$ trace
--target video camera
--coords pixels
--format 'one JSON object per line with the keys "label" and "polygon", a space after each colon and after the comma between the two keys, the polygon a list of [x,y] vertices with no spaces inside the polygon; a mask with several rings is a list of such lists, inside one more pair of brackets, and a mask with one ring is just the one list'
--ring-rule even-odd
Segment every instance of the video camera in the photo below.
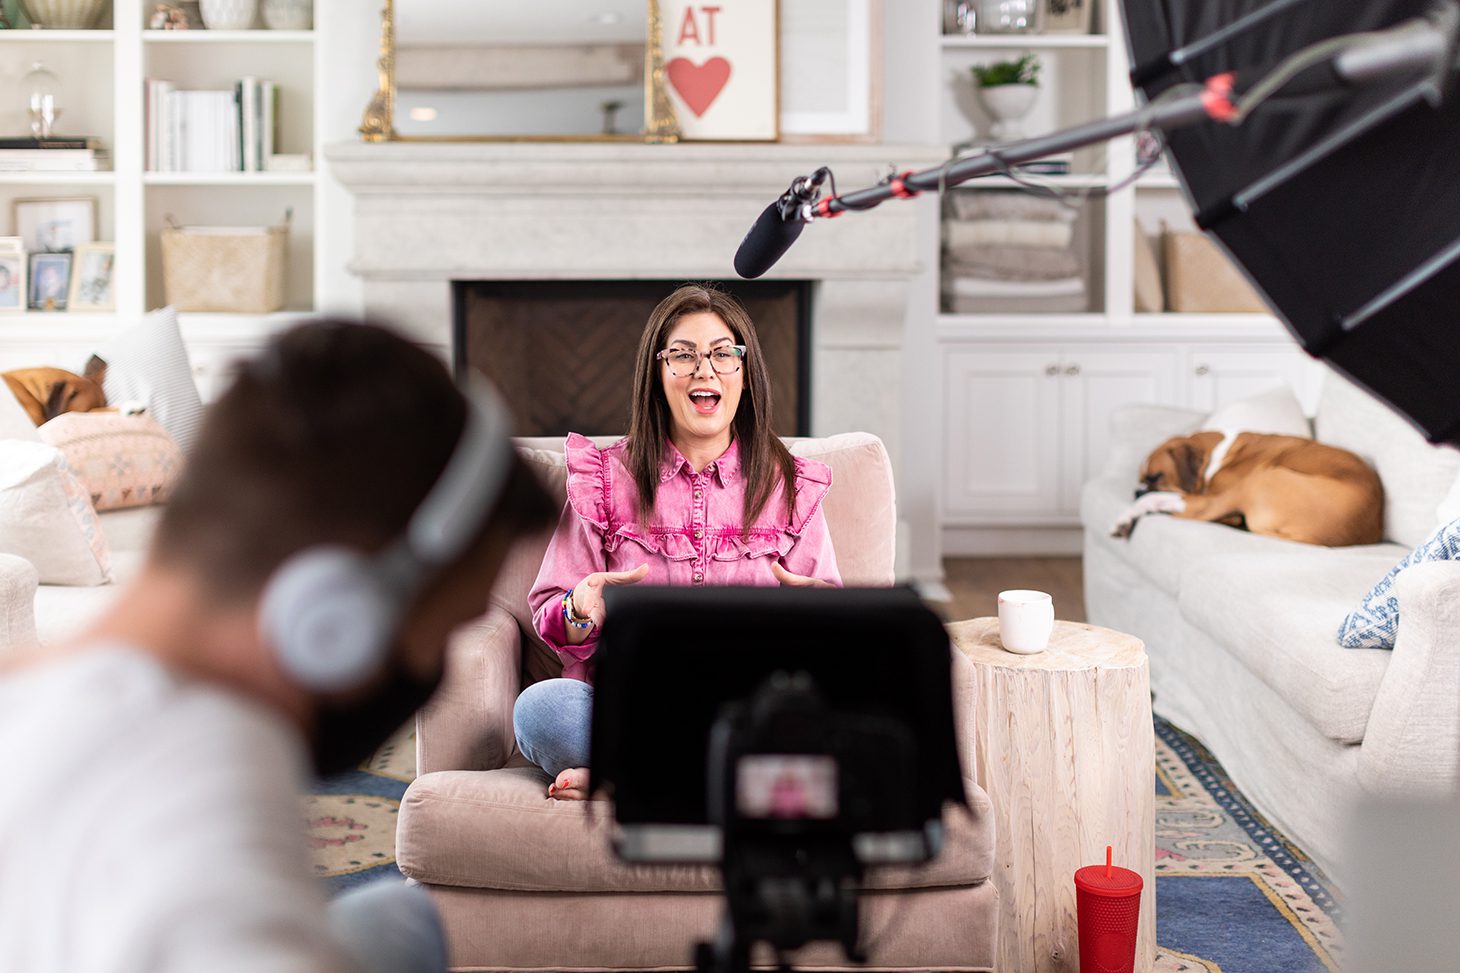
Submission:
{"label": "video camera", "polygon": [[860,960],[857,890],[867,865],[926,862],[941,848],[944,803],[966,803],[954,734],[948,636],[937,618],[910,589],[682,588],[609,588],[606,607],[611,620],[598,645],[590,787],[614,798],[617,854],[631,862],[717,864],[723,877],[727,908],[718,940],[697,946],[697,968],[732,973],[749,970],[751,945],[765,941],[780,956],[811,941],[837,940],[851,960]]}

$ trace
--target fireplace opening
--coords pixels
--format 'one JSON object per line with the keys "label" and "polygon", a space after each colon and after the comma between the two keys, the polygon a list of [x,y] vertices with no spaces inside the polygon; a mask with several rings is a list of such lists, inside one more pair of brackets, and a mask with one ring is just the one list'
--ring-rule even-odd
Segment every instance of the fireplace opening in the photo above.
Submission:
{"label": "fireplace opening", "polygon": [[[573,431],[588,435],[624,433],[628,429],[633,366],[639,338],[652,309],[681,282],[657,280],[491,281],[453,282],[453,360],[459,375],[474,371],[490,379],[502,393],[515,415],[517,435],[559,437]],[[726,281],[713,282],[736,297],[746,308],[756,327],[773,386],[775,431],[782,436],[810,435],[810,361],[811,281]]]}

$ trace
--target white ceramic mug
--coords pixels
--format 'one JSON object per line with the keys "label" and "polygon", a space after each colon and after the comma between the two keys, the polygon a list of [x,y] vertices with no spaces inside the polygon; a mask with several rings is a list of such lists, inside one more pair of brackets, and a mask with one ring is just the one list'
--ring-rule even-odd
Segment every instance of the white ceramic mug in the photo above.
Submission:
{"label": "white ceramic mug", "polygon": [[1053,628],[1054,616],[1052,598],[1048,593],[1031,590],[1017,589],[1000,592],[998,596],[998,615],[1001,642],[1008,651],[1023,654],[1039,653],[1046,648]]}

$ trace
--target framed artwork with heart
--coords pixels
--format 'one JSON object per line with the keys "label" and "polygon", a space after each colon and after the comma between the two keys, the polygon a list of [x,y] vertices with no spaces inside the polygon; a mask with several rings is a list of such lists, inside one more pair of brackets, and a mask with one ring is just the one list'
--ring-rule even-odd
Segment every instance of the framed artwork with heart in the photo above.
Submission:
{"label": "framed artwork with heart", "polygon": [[684,140],[745,141],[774,141],[779,137],[778,0],[735,0],[731,3],[690,0],[660,0],[662,46],[667,88]]}

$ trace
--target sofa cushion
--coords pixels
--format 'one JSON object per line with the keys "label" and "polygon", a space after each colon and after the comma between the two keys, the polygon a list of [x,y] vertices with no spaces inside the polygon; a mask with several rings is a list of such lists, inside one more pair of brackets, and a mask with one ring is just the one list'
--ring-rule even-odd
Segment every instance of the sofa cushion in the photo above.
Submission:
{"label": "sofa cushion", "polygon": [[175,309],[166,307],[148,314],[136,325],[114,338],[96,353],[108,366],[103,386],[108,402],[114,405],[138,401],[144,404],[148,414],[162,426],[183,452],[189,451],[203,420],[203,406],[193,378],[185,344],[180,332]]}
{"label": "sofa cushion", "polygon": [[1201,429],[1208,430],[1261,433],[1312,439],[1311,423],[1304,413],[1301,404],[1290,386],[1282,385],[1218,408],[1204,420]]}
{"label": "sofa cushion", "polygon": [[[1284,698],[1312,726],[1327,737],[1342,743],[1361,743],[1372,706],[1391,654],[1386,651],[1341,649],[1332,636],[1338,624],[1379,573],[1384,572],[1403,551],[1393,544],[1335,549],[1291,545],[1297,550],[1281,554],[1229,554],[1191,560],[1182,574],[1179,604],[1183,617],[1225,647],[1245,667]],[[1228,690],[1214,685],[1209,692],[1220,693]]]}
{"label": "sofa cushion", "polygon": [[1113,477],[1104,477],[1087,483],[1081,494],[1081,521],[1100,537],[1098,542],[1137,567],[1157,587],[1174,597],[1183,588],[1182,574],[1189,564],[1222,555],[1281,555],[1304,549],[1303,545],[1226,526],[1155,514],[1141,518],[1128,538],[1109,537],[1109,529],[1122,515],[1133,499],[1132,483]]}
{"label": "sofa cushion", "polygon": [[[544,794],[549,778],[534,767],[486,771],[446,771],[426,774],[413,781],[402,802],[397,833],[397,861],[406,876],[429,884],[520,891],[607,892],[711,892],[721,889],[717,871],[706,866],[630,865],[617,860],[608,846],[613,826],[610,806],[604,802],[569,802],[549,800]],[[927,888],[971,885],[988,879],[992,866],[994,832],[988,797],[978,786],[965,781],[973,814],[951,808],[944,814],[945,838],[944,851],[925,868],[888,867],[870,870],[863,887],[886,889]]]}
{"label": "sofa cushion", "polygon": [[1385,493],[1384,537],[1412,549],[1435,529],[1437,509],[1460,473],[1460,451],[1428,444],[1418,431],[1385,404],[1332,371],[1326,375],[1314,426],[1317,440],[1352,451],[1370,463],[1379,474]]}

